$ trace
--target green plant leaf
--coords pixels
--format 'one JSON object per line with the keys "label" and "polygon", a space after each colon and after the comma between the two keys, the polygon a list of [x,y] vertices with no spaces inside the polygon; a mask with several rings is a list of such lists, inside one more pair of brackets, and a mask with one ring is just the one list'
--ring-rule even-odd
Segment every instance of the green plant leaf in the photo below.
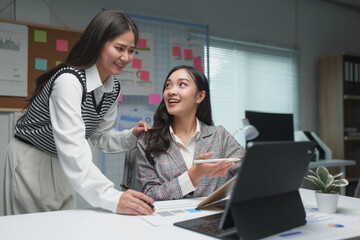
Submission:
{"label": "green plant leaf", "polygon": [[344,174],[341,172],[339,173],[335,175],[334,174],[334,178],[336,178],[342,176]]}
{"label": "green plant leaf", "polygon": [[329,179],[328,177],[327,181],[325,185],[326,187],[327,188],[332,185],[334,181],[334,177],[331,175],[329,175]]}
{"label": "green plant leaf", "polygon": [[332,193],[334,188],[336,187],[333,185],[332,185],[327,188],[326,189],[324,193]]}
{"label": "green plant leaf", "polygon": [[347,186],[349,184],[348,180],[344,179],[337,179],[339,180],[335,180],[332,185],[338,187]]}
{"label": "green plant leaf", "polygon": [[316,174],[317,174],[319,179],[324,183],[326,183],[327,182],[329,177],[329,173],[327,169],[328,168],[326,168],[323,166],[319,166],[316,170]]}
{"label": "green plant leaf", "polygon": [[325,184],[319,179],[315,176],[309,175],[306,177],[304,178],[314,183],[319,190],[323,191],[325,188]]}
{"label": "green plant leaf", "polygon": [[325,188],[325,193],[330,193],[334,190],[335,186],[332,184],[328,186]]}
{"label": "green plant leaf", "polygon": [[315,176],[317,176],[317,175],[313,170],[309,169],[308,170],[309,172]]}

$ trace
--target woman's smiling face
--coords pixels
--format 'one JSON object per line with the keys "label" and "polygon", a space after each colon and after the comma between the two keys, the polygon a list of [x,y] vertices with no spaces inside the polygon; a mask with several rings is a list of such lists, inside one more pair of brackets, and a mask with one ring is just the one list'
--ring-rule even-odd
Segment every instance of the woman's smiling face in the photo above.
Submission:
{"label": "woman's smiling face", "polygon": [[114,39],[106,43],[103,48],[98,59],[97,58],[96,65],[98,70],[103,83],[110,75],[120,75],[122,71],[127,65],[129,63],[133,60],[135,47],[135,37],[133,31],[129,31],[120,35]]}
{"label": "woman's smiling face", "polygon": [[163,97],[168,113],[176,117],[190,116],[192,115],[195,117],[198,106],[203,99],[201,92],[198,91],[197,86],[192,77],[187,71],[186,69],[179,69],[171,74],[167,80],[165,84],[165,88],[163,93]]}

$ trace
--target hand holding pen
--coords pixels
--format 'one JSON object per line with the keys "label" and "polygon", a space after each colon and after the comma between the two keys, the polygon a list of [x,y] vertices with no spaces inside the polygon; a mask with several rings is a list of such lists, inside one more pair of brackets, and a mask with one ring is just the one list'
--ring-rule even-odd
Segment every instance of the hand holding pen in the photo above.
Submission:
{"label": "hand holding pen", "polygon": [[[190,179],[192,183],[195,188],[198,184],[198,182],[201,177],[206,175],[212,177],[223,177],[227,174],[229,169],[233,166],[234,166],[234,162],[232,162],[238,159],[232,159],[229,161],[224,160],[226,159],[210,159],[215,154],[212,152],[207,152],[209,153],[204,153],[199,155],[192,166],[188,171],[188,174]],[[215,161],[216,162],[211,162],[211,161]]]}
{"label": "hand holding pen", "polygon": [[[157,208],[151,203],[147,201],[144,201],[146,204],[150,206],[153,210],[157,210]],[[125,184],[120,184],[121,187],[125,189],[125,191],[129,190],[130,188]]]}
{"label": "hand holding pen", "polygon": [[155,202],[154,201],[154,200],[146,195],[144,193],[129,189],[123,193],[122,194],[119,200],[117,207],[116,213],[120,214],[133,215],[149,215],[153,213],[154,209],[149,206],[146,202],[151,203]]}

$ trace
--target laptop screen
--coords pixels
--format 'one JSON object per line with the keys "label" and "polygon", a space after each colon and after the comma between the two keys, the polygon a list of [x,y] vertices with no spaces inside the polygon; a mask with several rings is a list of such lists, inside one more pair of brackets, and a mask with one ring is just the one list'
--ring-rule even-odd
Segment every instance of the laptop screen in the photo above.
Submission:
{"label": "laptop screen", "polygon": [[255,112],[257,111],[245,111],[245,117],[249,120],[250,124],[254,126],[259,132],[259,136],[251,141],[294,141],[293,114],[281,113]]}

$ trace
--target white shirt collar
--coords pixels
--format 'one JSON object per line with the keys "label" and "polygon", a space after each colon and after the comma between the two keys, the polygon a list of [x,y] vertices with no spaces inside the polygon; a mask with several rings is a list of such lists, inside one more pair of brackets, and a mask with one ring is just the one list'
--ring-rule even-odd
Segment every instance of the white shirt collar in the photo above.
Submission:
{"label": "white shirt collar", "polygon": [[[196,120],[196,128],[195,132],[192,137],[193,138],[196,140],[198,140],[200,136],[200,123],[197,117]],[[173,130],[170,124],[169,128],[170,134],[174,141],[176,141],[175,135]]]}
{"label": "white shirt collar", "polygon": [[86,82],[87,86],[87,92],[90,92],[100,87],[102,88],[102,92],[110,92],[113,90],[114,82],[114,76],[110,75],[107,80],[103,83],[101,81],[100,76],[95,63],[94,65],[87,69],[85,69]]}

